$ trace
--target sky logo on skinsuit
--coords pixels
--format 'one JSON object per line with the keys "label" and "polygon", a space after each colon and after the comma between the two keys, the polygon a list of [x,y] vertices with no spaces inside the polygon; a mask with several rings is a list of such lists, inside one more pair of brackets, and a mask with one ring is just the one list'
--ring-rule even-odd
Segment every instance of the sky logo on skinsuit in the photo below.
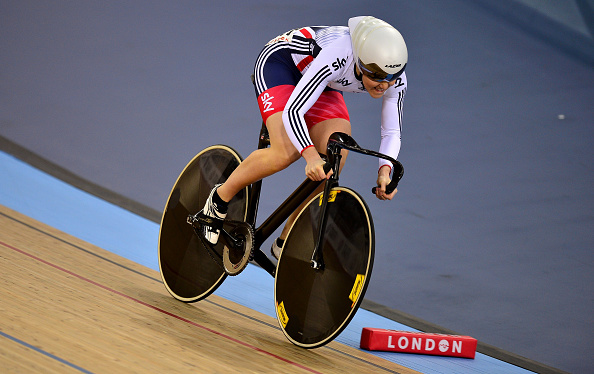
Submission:
{"label": "sky logo on skinsuit", "polygon": [[337,58],[335,62],[332,63],[332,68],[333,66],[334,71],[336,71],[345,66],[346,62],[346,58],[341,58],[343,59]]}
{"label": "sky logo on skinsuit", "polygon": [[274,96],[272,96],[268,93],[264,93],[261,97],[262,103],[262,105],[264,109],[263,111],[264,113],[270,111],[275,109],[272,106],[272,101],[270,100],[274,99]]}

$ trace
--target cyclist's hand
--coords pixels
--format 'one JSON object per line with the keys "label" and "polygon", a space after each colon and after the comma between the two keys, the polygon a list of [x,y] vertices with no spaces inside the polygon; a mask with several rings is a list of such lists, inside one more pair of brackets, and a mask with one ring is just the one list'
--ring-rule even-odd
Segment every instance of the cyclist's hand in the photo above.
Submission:
{"label": "cyclist's hand", "polygon": [[397,188],[390,194],[386,194],[386,186],[391,182],[390,175],[390,167],[384,165],[379,171],[377,180],[376,197],[381,200],[391,200],[397,192]]}
{"label": "cyclist's hand", "polygon": [[328,174],[325,173],[323,168],[326,162],[321,158],[313,146],[303,151],[302,155],[305,159],[307,163],[305,169],[305,173],[307,177],[311,180],[316,181],[321,181],[328,178],[332,175],[332,171],[329,171]]}
{"label": "cyclist's hand", "polygon": [[327,175],[324,170],[325,161],[319,158],[319,160],[315,160],[307,163],[305,170],[305,174],[310,180],[317,181],[321,181],[328,178],[333,174],[331,169]]}

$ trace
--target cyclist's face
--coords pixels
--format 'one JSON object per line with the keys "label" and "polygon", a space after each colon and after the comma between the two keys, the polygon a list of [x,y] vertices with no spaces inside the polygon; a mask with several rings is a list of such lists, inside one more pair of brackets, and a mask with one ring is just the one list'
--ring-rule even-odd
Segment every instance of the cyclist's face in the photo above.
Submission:
{"label": "cyclist's face", "polygon": [[386,81],[378,82],[371,79],[366,75],[364,73],[362,76],[362,82],[367,91],[372,98],[381,98],[384,94],[387,89],[395,84],[395,80],[388,82]]}

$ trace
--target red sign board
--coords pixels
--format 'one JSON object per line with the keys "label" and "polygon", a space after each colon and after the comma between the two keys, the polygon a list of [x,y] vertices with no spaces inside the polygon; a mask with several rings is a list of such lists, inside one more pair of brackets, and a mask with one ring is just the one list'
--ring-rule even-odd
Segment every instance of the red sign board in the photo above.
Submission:
{"label": "red sign board", "polygon": [[477,340],[471,337],[466,336],[413,332],[371,328],[363,328],[361,338],[360,347],[368,350],[387,351],[445,356],[469,358],[474,358],[476,352]]}

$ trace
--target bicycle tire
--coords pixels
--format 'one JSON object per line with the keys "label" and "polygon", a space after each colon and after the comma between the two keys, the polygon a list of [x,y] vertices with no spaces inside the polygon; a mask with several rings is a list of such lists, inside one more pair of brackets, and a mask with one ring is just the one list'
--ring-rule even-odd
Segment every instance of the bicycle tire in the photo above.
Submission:
{"label": "bicycle tire", "polygon": [[[219,183],[223,183],[242,161],[241,156],[229,146],[215,145],[205,149],[195,156],[185,167],[174,184],[164,209],[160,226],[158,252],[160,273],[164,284],[170,294],[175,298],[184,302],[193,302],[201,300],[213,293],[223,282],[227,276],[221,265],[217,263],[207,251],[187,221],[188,215],[196,213],[202,209],[213,187]],[[247,213],[248,186],[230,201],[227,218],[231,220],[240,220],[245,221]],[[224,246],[220,243],[215,246],[215,250],[222,255]]]}
{"label": "bicycle tire", "polygon": [[290,230],[278,262],[275,280],[275,301],[277,318],[285,336],[295,345],[306,348],[314,348],[322,346],[330,342],[343,331],[354,316],[362,301],[372,272],[374,256],[374,228],[372,218],[368,207],[360,195],[348,188],[338,187],[331,190],[328,206],[328,219],[322,247],[325,268],[316,271],[310,263],[318,232],[322,193],[313,198],[302,210]]}

